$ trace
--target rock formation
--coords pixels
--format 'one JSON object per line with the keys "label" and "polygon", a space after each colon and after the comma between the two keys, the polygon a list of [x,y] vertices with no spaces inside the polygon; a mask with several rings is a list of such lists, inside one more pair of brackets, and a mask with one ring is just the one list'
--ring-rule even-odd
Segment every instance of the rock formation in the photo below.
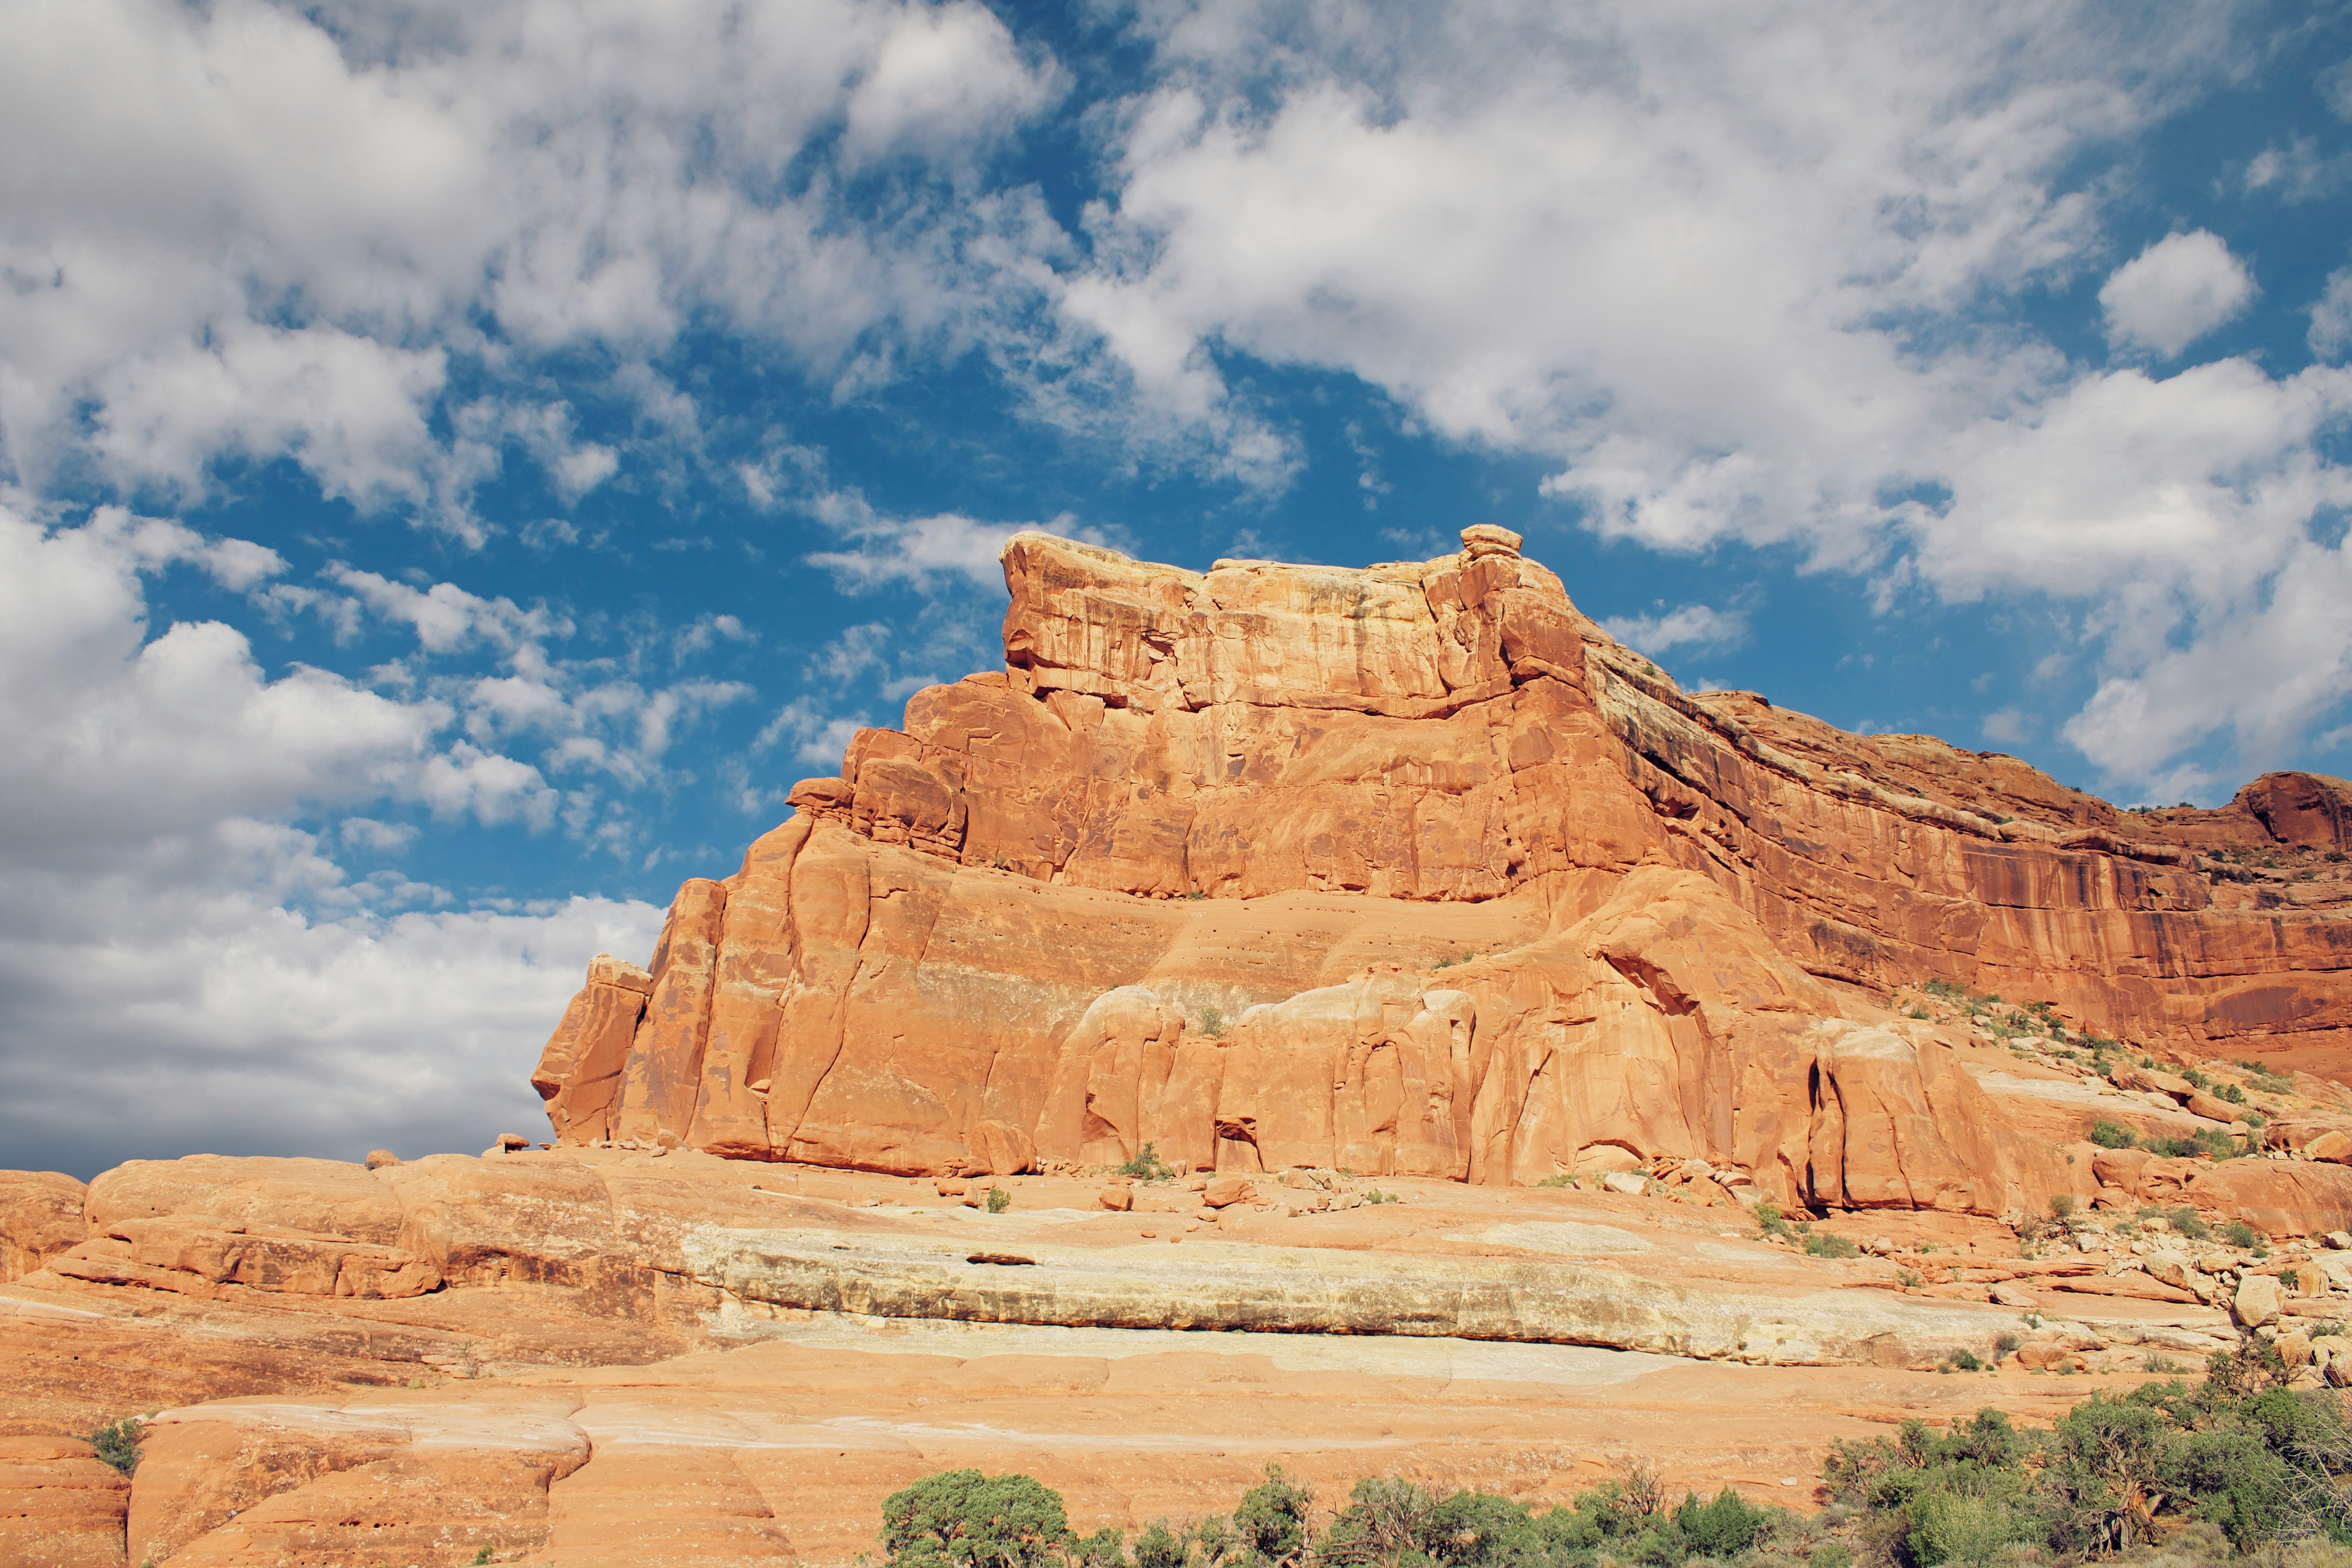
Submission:
{"label": "rock formation", "polygon": [[1116,1164],[1150,1145],[1181,1168],[1246,1173],[1314,1164],[1504,1184],[1687,1157],[1731,1169],[1784,1204],[2005,1212],[2067,1186],[2054,1137],[2028,1135],[1954,1059],[1955,1037],[1885,1010],[1888,989],[1937,979],[2027,1002],[2144,1051],[2242,1056],[2330,1073],[2352,1068],[2352,785],[2307,774],[2269,774],[2224,809],[2122,813],[2010,759],[1916,736],[1852,736],[1743,692],[1687,694],[1587,618],[1507,530],[1478,527],[1455,555],[1356,571],[1225,560],[1201,574],[1031,532],[1006,545],[1005,668],[917,693],[901,731],[861,731],[838,777],[799,784],[792,818],[754,844],[735,876],[682,887],[649,971],[600,958],[533,1076],[562,1143],[625,1142],[898,1173],[1017,1171],[1034,1160]]}

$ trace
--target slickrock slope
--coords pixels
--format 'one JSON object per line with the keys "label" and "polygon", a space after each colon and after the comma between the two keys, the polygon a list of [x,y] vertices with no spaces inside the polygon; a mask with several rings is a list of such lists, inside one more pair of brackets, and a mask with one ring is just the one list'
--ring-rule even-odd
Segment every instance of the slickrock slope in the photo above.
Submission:
{"label": "slickrock slope", "polygon": [[600,958],[534,1074],[561,1142],[685,1146],[723,1154],[919,1174],[1121,1162],[1148,1143],[1183,1169],[1253,1173],[1311,1165],[1501,1184],[1695,1159],[1785,1205],[2031,1212],[2080,1183],[2058,1146],[2090,1123],[1970,1065],[1969,1033],[1885,1007],[1891,988],[1937,979],[2027,1002],[2168,1059],[2240,1055],[2328,1074],[2352,1068],[2352,785],[2307,774],[2268,775],[2224,810],[2123,814],[2009,760],[1918,737],[1853,737],[1740,692],[1688,696],[1588,620],[1506,530],[1469,529],[1459,555],[1355,571],[1230,560],[1196,574],[1030,532],[1007,544],[1006,668],[916,694],[901,731],[862,731],[837,777],[800,784],[792,819],[754,844],[735,876],[683,887],[649,971]]}
{"label": "slickrock slope", "polygon": [[[1891,1211],[1849,1215],[1825,1227],[1868,1248],[1841,1260],[1765,1239],[1708,1175],[1683,1167],[1611,1179],[1627,1191],[1523,1188],[1295,1169],[1277,1178],[921,1180],[673,1152],[559,1148],[385,1165],[207,1157],[129,1163],[89,1184],[70,1237],[42,1219],[34,1266],[0,1296],[0,1562],[250,1565],[525,1561],[623,1565],[842,1562],[871,1550],[882,1497],[928,1471],[961,1465],[1025,1470],[1065,1490],[1082,1530],[1227,1508],[1272,1459],[1339,1495],[1356,1477],[1396,1471],[1554,1500],[1638,1456],[1679,1487],[1725,1484],[1804,1507],[1827,1439],[1866,1436],[1905,1415],[1963,1415],[1985,1403],[2044,1420],[2091,1386],[2128,1386],[2158,1354],[2189,1358],[2234,1342],[2231,1314],[2276,1334],[2309,1384],[2352,1381],[2352,1253],[2282,1239],[2264,1256],[2114,1214],[2024,1233],[1971,1215]],[[127,1485],[68,1435],[142,1413],[142,1463]],[[1010,1194],[1009,1213],[986,1212],[990,1184]]]}

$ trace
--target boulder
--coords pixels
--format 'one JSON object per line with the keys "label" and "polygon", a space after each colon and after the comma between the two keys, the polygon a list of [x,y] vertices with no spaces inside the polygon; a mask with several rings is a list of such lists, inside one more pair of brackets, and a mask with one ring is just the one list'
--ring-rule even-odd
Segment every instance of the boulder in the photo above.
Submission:
{"label": "boulder", "polygon": [[1255,1201],[1256,1194],[1254,1184],[1244,1177],[1225,1176],[1211,1181],[1204,1188],[1202,1200],[1205,1206],[1212,1209],[1221,1209],[1238,1204]]}
{"label": "boulder", "polygon": [[1009,1175],[1034,1171],[1037,1163],[1035,1147],[1026,1133],[1000,1121],[985,1120],[975,1122],[966,1139],[970,1174]]}
{"label": "boulder", "polygon": [[2231,1317],[2242,1328],[2253,1329],[2275,1322],[2280,1315],[2283,1293],[2277,1279],[2266,1275],[2250,1274],[2243,1277],[2231,1303]]}

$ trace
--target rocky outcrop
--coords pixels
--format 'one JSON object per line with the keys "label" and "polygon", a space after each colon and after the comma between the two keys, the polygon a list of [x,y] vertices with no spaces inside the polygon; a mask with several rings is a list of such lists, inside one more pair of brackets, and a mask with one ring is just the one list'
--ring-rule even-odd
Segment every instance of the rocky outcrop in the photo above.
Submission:
{"label": "rocky outcrop", "polygon": [[2305,774],[2268,775],[2224,810],[2123,814],[2016,763],[1919,737],[1853,737],[1741,692],[1687,695],[1591,622],[1506,530],[1478,528],[1455,555],[1354,571],[1230,560],[1196,574],[1030,532],[1006,545],[1005,668],[917,693],[901,730],[860,731],[838,776],[796,786],[793,818],[755,843],[734,876],[683,888],[649,972],[600,958],[534,1074],[562,1142],[618,1142],[899,1173],[995,1173],[1036,1163],[1120,1163],[1147,1145],[1184,1168],[1246,1173],[1308,1163],[1507,1184],[1681,1157],[1731,1169],[1785,1204],[2003,1213],[2074,1185],[2057,1145],[2088,1123],[2055,1103],[2021,1123],[1945,1035],[1887,1010],[1886,989],[1935,978],[2053,1005],[2078,1026],[2173,1054],[2228,1051],[2328,1070],[2352,1066],[2352,896],[2339,855],[2347,785]]}
{"label": "rocky outcrop", "polygon": [[0,1172],[0,1284],[14,1280],[42,1267],[45,1260],[84,1241],[88,1231],[84,1212],[83,1184],[59,1173]]}

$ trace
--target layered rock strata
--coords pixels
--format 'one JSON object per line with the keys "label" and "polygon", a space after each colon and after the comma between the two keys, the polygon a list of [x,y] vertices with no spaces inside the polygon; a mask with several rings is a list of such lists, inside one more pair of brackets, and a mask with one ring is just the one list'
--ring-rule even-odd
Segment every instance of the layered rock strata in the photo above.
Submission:
{"label": "layered rock strata", "polygon": [[2146,1050],[2242,1055],[2332,1071],[2352,1065],[2352,889],[2343,875],[2352,785],[2307,774],[2269,775],[2224,810],[2125,814],[2016,763],[1919,737],[1853,737],[1744,693],[1687,694],[1586,618],[1507,531],[1473,528],[1457,555],[1353,571],[1229,560],[1198,574],[1030,532],[1006,545],[1005,668],[916,694],[901,731],[861,731],[838,776],[797,785],[792,819],[754,844],[735,875],[682,888],[649,971],[600,959],[534,1074],[562,1142],[633,1142],[901,1173],[1020,1170],[1034,1161],[1114,1163],[1152,1148],[1182,1168],[1250,1173],[1310,1164],[1505,1184],[1682,1157],[1730,1168],[1783,1204],[2010,1212],[2068,1186],[2055,1142],[2017,1131],[1940,1036],[1877,1005],[1889,987],[1938,977],[2028,1000]]}

